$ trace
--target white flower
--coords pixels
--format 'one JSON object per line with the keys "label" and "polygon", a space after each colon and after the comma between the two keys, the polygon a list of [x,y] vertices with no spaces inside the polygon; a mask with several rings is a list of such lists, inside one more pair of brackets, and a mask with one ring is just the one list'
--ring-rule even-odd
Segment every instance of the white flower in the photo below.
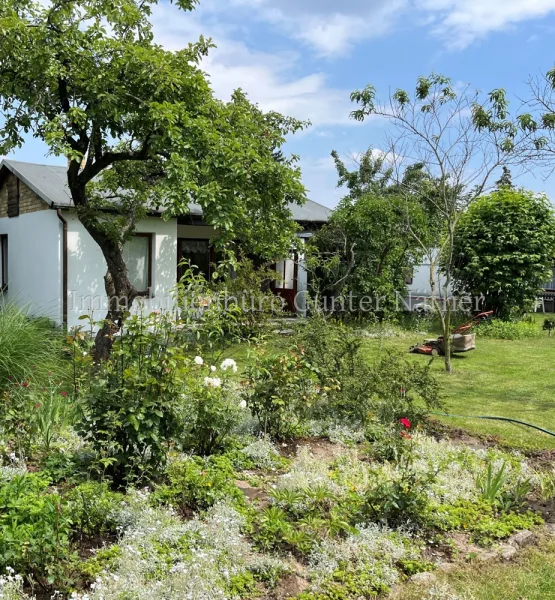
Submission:
{"label": "white flower", "polygon": [[205,377],[204,382],[205,386],[209,387],[213,387],[216,388],[221,387],[221,379],[216,377],[212,378],[208,377]]}
{"label": "white flower", "polygon": [[238,369],[237,366],[236,361],[230,358],[223,360],[221,364],[221,369],[225,371],[231,368],[234,373],[236,373]]}
{"label": "white flower", "polygon": [[242,400],[239,405],[241,409],[246,409],[247,405],[247,404],[246,400]]}
{"label": "white flower", "polygon": [[216,366],[212,365],[210,368],[211,371],[214,372],[217,370]]}
{"label": "white flower", "polygon": [[194,359],[195,364],[199,366],[203,365],[204,363],[204,361],[202,357],[198,356],[197,355]]}

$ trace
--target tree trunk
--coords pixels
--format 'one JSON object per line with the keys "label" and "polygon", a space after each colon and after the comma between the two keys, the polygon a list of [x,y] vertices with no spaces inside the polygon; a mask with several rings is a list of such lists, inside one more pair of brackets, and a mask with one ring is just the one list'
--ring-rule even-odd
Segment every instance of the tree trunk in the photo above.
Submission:
{"label": "tree trunk", "polygon": [[108,310],[102,327],[97,332],[94,349],[94,356],[96,361],[105,360],[109,358],[113,345],[114,337],[122,327],[124,315],[131,307],[137,295],[137,291],[129,280],[127,268],[123,259],[123,248],[118,244],[98,243],[109,267],[105,276],[105,288],[108,299]]}

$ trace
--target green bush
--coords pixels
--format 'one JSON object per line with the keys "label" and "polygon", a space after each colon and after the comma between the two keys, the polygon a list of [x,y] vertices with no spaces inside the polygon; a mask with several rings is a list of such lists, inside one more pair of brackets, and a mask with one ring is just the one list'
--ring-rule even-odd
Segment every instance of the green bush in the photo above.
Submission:
{"label": "green bush", "polygon": [[481,336],[489,338],[512,340],[516,340],[541,337],[543,334],[540,326],[536,323],[530,320],[510,321],[504,321],[500,319],[485,320],[477,326],[476,333]]}
{"label": "green bush", "polygon": [[371,365],[361,349],[362,341],[356,333],[343,325],[332,322],[322,317],[315,316],[305,327],[300,341],[306,360],[317,377],[320,389],[326,392],[315,406],[316,417],[342,419],[364,426],[373,419],[377,419],[385,425],[389,425],[404,417],[408,418],[416,424],[425,416],[428,410],[439,407],[438,384],[432,375],[428,364],[420,365],[409,361],[400,354],[387,353]]}
{"label": "green bush", "polygon": [[72,530],[81,535],[91,536],[97,534],[116,533],[117,524],[114,518],[114,512],[124,499],[124,495],[110,490],[106,483],[90,481],[79,485],[73,488],[65,495],[64,499],[72,516]]}
{"label": "green bush", "polygon": [[253,364],[248,366],[246,374],[248,386],[244,394],[245,401],[253,414],[258,420],[264,432],[279,439],[300,435],[306,419],[317,398],[316,377],[301,348],[295,347],[284,354],[277,354],[270,356],[259,354]]}
{"label": "green bush", "polygon": [[170,444],[176,442],[183,429],[182,409],[183,399],[182,395],[193,375],[194,366],[190,357],[179,343],[179,333],[171,316],[154,313],[145,317],[138,315],[128,317],[125,322],[123,332],[115,341],[110,358],[94,366],[87,350],[88,339],[79,333],[75,335],[74,350],[76,368],[80,374],[80,403],[83,415],[78,428],[81,434],[90,440],[100,460],[100,469],[113,478],[116,485],[120,486],[150,478],[163,470]]}
{"label": "green bush", "polygon": [[235,473],[231,462],[226,456],[212,456],[205,458],[196,456],[171,463],[167,469],[168,483],[158,487],[152,496],[154,501],[171,504],[177,507],[183,512],[205,510],[222,500],[232,500],[240,505],[244,505],[244,495],[235,484]]}
{"label": "green bush", "polygon": [[10,567],[45,586],[60,582],[63,578],[63,565],[69,558],[69,540],[71,529],[71,514],[64,505],[59,495],[47,491],[49,480],[38,474],[28,474],[17,476],[0,486],[0,571]]}
{"label": "green bush", "polygon": [[72,398],[50,374],[42,384],[38,384],[32,379],[21,382],[12,382],[0,397],[0,426],[5,436],[12,441],[21,456],[30,457],[33,448],[46,452],[50,450],[54,440],[76,421],[77,410]]}

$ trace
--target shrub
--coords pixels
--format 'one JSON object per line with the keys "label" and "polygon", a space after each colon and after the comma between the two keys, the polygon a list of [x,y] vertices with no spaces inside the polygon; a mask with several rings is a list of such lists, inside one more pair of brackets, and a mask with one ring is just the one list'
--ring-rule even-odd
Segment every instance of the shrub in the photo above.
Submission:
{"label": "shrub", "polygon": [[542,336],[542,332],[539,326],[532,321],[527,320],[513,321],[504,321],[500,319],[492,319],[484,321],[477,326],[476,332],[481,336],[491,338],[499,339],[516,340],[530,338],[534,338]]}
{"label": "shrub", "polygon": [[226,456],[213,456],[206,458],[195,456],[174,462],[168,466],[167,473],[169,483],[158,487],[154,495],[155,501],[173,504],[183,512],[205,510],[222,500],[233,501],[239,504],[244,504],[244,496],[235,484],[235,473],[231,462]]}
{"label": "shrub", "polygon": [[80,347],[88,342],[78,333],[75,337],[75,358],[81,370],[79,389],[83,414],[79,429],[86,439],[90,439],[106,473],[112,477],[118,486],[153,477],[163,470],[169,448],[176,444],[194,452],[208,454],[223,446],[226,438],[242,416],[239,399],[233,392],[227,376],[238,369],[233,359],[225,359],[218,369],[197,356],[193,359],[182,342],[182,322],[176,322],[173,315],[153,313],[145,317],[140,315],[130,316],[125,321],[122,335],[115,341],[110,358],[95,366],[86,352]]}
{"label": "shrub", "polygon": [[300,433],[311,408],[317,397],[314,372],[305,357],[300,347],[294,347],[288,353],[269,356],[259,353],[255,362],[247,368],[247,389],[244,394],[244,398],[253,415],[257,418],[264,432],[279,439],[296,436]]}
{"label": "shrub", "polygon": [[114,515],[114,511],[124,498],[123,494],[110,491],[106,483],[90,481],[79,485],[69,491],[64,498],[72,517],[72,529],[79,534],[90,536],[98,534],[116,533],[117,525]]}
{"label": "shrub", "polygon": [[423,418],[428,410],[439,406],[438,385],[430,371],[430,366],[411,363],[399,354],[388,353],[373,364],[369,364],[361,349],[362,340],[352,331],[343,325],[334,323],[322,317],[315,316],[306,326],[301,338],[301,344],[307,361],[317,376],[320,389],[327,392],[316,406],[316,415],[325,418],[343,419],[364,427],[373,417],[385,424],[396,423],[399,418],[407,417],[416,423]]}
{"label": "shrub", "polygon": [[0,569],[12,568],[34,579],[45,587],[60,581],[63,576],[63,563],[69,559],[69,538],[71,527],[71,516],[58,494],[46,492],[50,481],[37,474],[29,474],[15,477],[0,487]]}
{"label": "shrub", "polygon": [[193,373],[198,377],[191,377],[181,396],[182,409],[183,432],[179,437],[179,441],[183,449],[195,454],[204,455],[209,455],[224,448],[227,440],[234,429],[244,417],[246,403],[241,400],[234,384],[228,374],[237,371],[237,365],[233,359],[226,359],[218,366],[205,366],[202,357],[196,357],[197,364]]}

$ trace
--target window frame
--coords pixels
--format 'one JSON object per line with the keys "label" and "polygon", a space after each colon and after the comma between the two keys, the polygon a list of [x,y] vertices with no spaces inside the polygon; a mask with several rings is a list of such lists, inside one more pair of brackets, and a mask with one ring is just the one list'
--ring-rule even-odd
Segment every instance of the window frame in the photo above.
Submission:
{"label": "window frame", "polygon": [[147,291],[137,290],[137,297],[152,298],[154,297],[152,286],[153,276],[152,268],[153,268],[152,254],[153,248],[153,234],[151,233],[135,232],[132,237],[143,237],[148,238],[147,261]]}
{"label": "window frame", "polygon": [[0,273],[0,291],[4,292],[8,290],[8,234],[0,234],[0,252],[1,256]]}

